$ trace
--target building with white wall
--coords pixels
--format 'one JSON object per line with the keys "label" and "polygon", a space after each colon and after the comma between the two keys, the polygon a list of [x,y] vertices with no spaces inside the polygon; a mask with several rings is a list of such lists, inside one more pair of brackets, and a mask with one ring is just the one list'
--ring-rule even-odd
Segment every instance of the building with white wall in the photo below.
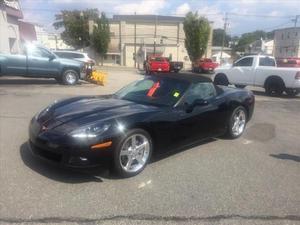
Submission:
{"label": "building with white wall", "polygon": [[293,27],[291,28],[287,28],[275,30],[274,43],[274,56],[280,58],[291,57],[295,57],[300,58],[300,27]]}
{"label": "building with white wall", "polygon": [[35,30],[38,44],[42,45],[51,50],[73,50],[73,47],[70,46],[64,43],[65,42],[61,39],[60,34],[56,34],[47,32],[42,25],[35,24]]}
{"label": "building with white wall", "polygon": [[[104,60],[104,64],[119,64],[124,66],[135,67],[135,58],[137,67],[142,65],[147,55],[152,54],[158,54],[163,56],[172,58],[175,61],[183,61],[186,68],[190,67],[191,63],[184,43],[185,37],[183,26],[184,17],[165,16],[147,15],[114,15],[110,22],[111,41],[110,43],[108,52]],[[204,57],[211,57],[212,33],[212,29],[211,29],[208,46]]]}
{"label": "building with white wall", "polygon": [[261,40],[257,40],[248,45],[245,50],[245,53],[250,54],[260,54],[273,55],[274,44],[274,40],[267,40],[259,39]]}
{"label": "building with white wall", "polygon": [[19,1],[17,0],[4,0],[4,4],[0,4],[0,53],[7,53],[16,54],[20,52],[20,40],[19,23],[19,19],[23,18],[22,10],[21,12]]}

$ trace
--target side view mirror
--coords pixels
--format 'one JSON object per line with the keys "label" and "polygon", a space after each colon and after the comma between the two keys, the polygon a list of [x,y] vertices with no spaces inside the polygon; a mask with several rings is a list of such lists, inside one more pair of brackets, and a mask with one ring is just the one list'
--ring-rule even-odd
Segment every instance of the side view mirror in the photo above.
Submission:
{"label": "side view mirror", "polygon": [[207,100],[201,99],[197,99],[191,104],[187,105],[186,110],[187,114],[188,113],[192,112],[195,107],[198,106],[205,106],[209,104]]}
{"label": "side view mirror", "polygon": [[51,60],[55,59],[55,56],[51,54],[50,56],[49,54],[49,61],[53,61]]}

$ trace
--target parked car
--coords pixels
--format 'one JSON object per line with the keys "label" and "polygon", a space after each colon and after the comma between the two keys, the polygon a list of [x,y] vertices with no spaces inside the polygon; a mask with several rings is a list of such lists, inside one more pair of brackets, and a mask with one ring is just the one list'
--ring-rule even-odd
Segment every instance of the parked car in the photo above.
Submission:
{"label": "parked car", "polygon": [[61,58],[72,59],[77,60],[86,64],[91,64],[93,67],[96,64],[94,60],[89,57],[87,53],[80,52],[76,51],[68,51],[56,50],[58,51],[53,51],[57,56]]}
{"label": "parked car", "polygon": [[133,176],[141,172],[150,160],[152,153],[159,154],[178,146],[193,144],[197,141],[226,134],[231,138],[238,138],[244,131],[247,122],[251,119],[254,108],[254,96],[252,92],[247,90],[215,86],[210,79],[198,75],[182,74],[175,76],[168,74],[158,74],[133,82],[113,95],[99,96],[81,96],[63,100],[54,103],[32,118],[29,129],[30,145],[34,155],[52,162],[69,167],[87,167],[102,164],[112,164],[116,172],[123,177]]}
{"label": "parked car", "polygon": [[212,61],[212,59],[207,58],[203,58],[193,63],[193,72],[196,72],[201,73],[201,72],[205,73],[210,72],[214,72],[215,68],[216,68],[220,65],[217,63]]}
{"label": "parked car", "polygon": [[177,61],[172,61],[168,62],[170,63],[170,72],[173,72],[178,73],[183,67],[183,62]]}
{"label": "parked car", "polygon": [[280,67],[299,67],[300,69],[300,58],[279,58],[277,59],[276,60],[277,66]]}
{"label": "parked car", "polygon": [[16,55],[6,54],[0,54],[0,76],[8,76],[12,75],[15,76],[19,76],[39,78],[55,78],[57,81],[67,85],[73,85],[77,83],[80,78],[83,79],[85,78],[84,67],[83,63],[73,60],[59,58],[53,53],[44,47],[32,45],[25,45],[24,48],[23,54]]}
{"label": "parked car", "polygon": [[166,57],[158,56],[149,56],[145,66],[146,74],[150,74],[154,72],[169,72],[170,70],[170,65],[169,61]]}
{"label": "parked car", "polygon": [[218,68],[216,70],[216,74],[214,80],[215,84],[222,85],[234,84],[238,87],[243,88],[248,85],[257,86],[265,88],[266,93],[270,95],[281,95],[284,91],[290,96],[294,96],[300,93],[300,68],[280,68],[276,66],[276,62],[274,58],[269,56],[259,55],[254,55],[252,56],[245,56],[238,60],[230,67],[224,68],[226,67]]}

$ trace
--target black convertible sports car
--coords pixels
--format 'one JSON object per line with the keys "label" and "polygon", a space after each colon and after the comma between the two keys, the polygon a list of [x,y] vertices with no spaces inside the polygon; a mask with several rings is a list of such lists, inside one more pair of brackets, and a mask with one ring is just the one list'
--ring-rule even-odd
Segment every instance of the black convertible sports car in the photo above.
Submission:
{"label": "black convertible sports car", "polygon": [[254,95],[249,90],[231,88],[214,85],[210,79],[198,75],[186,74],[159,74],[133,82],[113,95],[99,96],[83,96],[62,100],[54,103],[35,116],[31,121],[29,130],[30,136],[30,145],[34,154],[42,158],[72,167],[84,167],[97,165],[105,160],[110,162],[121,177],[126,177],[134,176],[143,170],[149,161],[153,151],[165,151],[182,143],[186,144],[193,141],[226,134],[232,138],[237,138],[242,134],[253,113],[254,107]]}

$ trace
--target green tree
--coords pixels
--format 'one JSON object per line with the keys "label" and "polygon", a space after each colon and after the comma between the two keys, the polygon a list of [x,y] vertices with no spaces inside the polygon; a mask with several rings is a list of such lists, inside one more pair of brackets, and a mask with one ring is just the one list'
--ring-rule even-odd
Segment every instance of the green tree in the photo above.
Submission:
{"label": "green tree", "polygon": [[61,36],[62,40],[67,44],[74,47],[76,49],[84,48],[90,45],[89,26],[88,20],[95,20],[99,18],[99,13],[97,9],[88,9],[83,11],[75,10],[72,11],[64,10],[59,14],[55,15],[56,21],[53,25],[54,25],[55,29],[63,29]]}
{"label": "green tree", "polygon": [[185,46],[186,48],[191,61],[195,61],[203,56],[206,50],[208,42],[210,30],[209,22],[206,18],[202,17],[199,17],[197,12],[195,13],[189,12],[186,16],[183,23],[184,27],[185,37]]}
{"label": "green tree", "polygon": [[110,31],[109,22],[107,18],[104,13],[101,13],[101,17],[96,20],[96,24],[94,27],[93,34],[92,32],[91,39],[91,44],[92,46],[95,50],[101,57],[101,63],[103,66],[103,58],[106,53],[107,53],[109,42],[110,44]]}
{"label": "green tree", "polygon": [[[224,29],[214,29],[213,32],[213,46],[222,46],[222,42],[224,33]],[[224,45],[226,47],[230,46],[229,45],[229,43],[230,39],[231,39],[229,35],[225,34]]]}
{"label": "green tree", "polygon": [[257,40],[260,40],[261,38],[266,39],[273,39],[274,37],[274,31],[270,32],[266,32],[261,30],[255,30],[257,31],[242,34],[238,41],[238,43],[235,47],[235,50],[238,51],[244,52],[247,47],[253,42]]}

